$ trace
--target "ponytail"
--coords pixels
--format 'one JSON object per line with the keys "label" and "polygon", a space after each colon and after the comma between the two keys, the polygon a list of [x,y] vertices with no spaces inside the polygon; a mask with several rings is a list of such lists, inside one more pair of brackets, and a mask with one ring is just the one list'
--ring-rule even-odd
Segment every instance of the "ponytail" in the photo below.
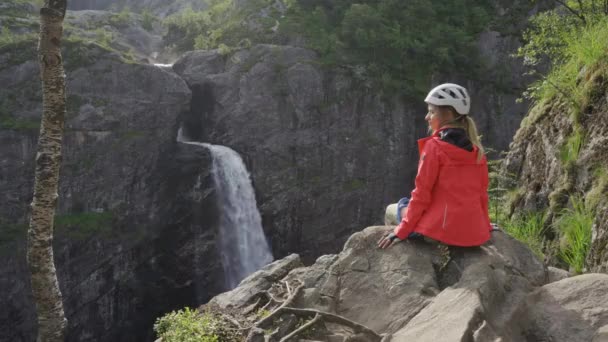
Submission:
{"label": "ponytail", "polygon": [[473,119],[469,116],[465,114],[465,123],[466,127],[465,129],[467,133],[468,137],[472,144],[478,148],[478,152],[477,161],[480,162],[483,157],[485,152],[483,147],[481,143],[481,140],[478,134],[476,125]]}
{"label": "ponytail", "polygon": [[447,112],[452,111],[453,119],[442,123],[441,126],[449,125],[463,128],[466,132],[468,137],[472,144],[478,148],[478,152],[477,161],[480,162],[484,155],[485,151],[481,143],[481,140],[478,134],[477,128],[475,123],[473,119],[468,115],[462,115],[456,112],[456,110],[451,106],[437,106],[443,117],[445,117]]}

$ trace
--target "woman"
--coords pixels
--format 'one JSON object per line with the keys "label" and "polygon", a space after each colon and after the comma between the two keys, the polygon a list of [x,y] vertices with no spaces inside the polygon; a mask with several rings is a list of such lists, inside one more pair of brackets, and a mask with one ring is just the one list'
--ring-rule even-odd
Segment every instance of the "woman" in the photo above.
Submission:
{"label": "woman", "polygon": [[414,189],[410,200],[402,199],[398,210],[399,224],[392,232],[384,236],[378,243],[379,248],[387,248],[396,242],[422,235],[448,245],[461,246],[478,246],[489,240],[491,227],[488,212],[488,174],[487,163],[474,121],[469,117],[470,99],[466,89],[458,85],[447,83],[439,86],[430,91],[425,101],[428,105],[428,113],[425,118],[432,132],[431,136],[418,141],[420,157]]}

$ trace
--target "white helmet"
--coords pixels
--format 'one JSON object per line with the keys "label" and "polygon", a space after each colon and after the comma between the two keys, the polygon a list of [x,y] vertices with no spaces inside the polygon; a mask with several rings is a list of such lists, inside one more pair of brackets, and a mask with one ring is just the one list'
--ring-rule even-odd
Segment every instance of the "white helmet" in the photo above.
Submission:
{"label": "white helmet", "polygon": [[456,84],[446,83],[436,87],[430,91],[425,100],[426,103],[438,106],[452,106],[460,115],[468,115],[470,108],[470,98],[466,89],[463,87]]}

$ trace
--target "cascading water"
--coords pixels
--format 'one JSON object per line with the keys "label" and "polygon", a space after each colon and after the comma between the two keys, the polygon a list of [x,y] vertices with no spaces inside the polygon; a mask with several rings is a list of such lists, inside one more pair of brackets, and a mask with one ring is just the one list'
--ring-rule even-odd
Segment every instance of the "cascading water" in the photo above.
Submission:
{"label": "cascading water", "polygon": [[200,146],[209,149],[213,159],[212,172],[214,184],[216,188],[220,211],[220,251],[225,277],[225,284],[231,289],[237,286],[242,279],[274,260],[263,232],[260,215],[258,211],[253,187],[251,183],[250,176],[239,154],[228,147],[189,141],[183,137],[181,127],[178,133],[177,141],[182,143]]}

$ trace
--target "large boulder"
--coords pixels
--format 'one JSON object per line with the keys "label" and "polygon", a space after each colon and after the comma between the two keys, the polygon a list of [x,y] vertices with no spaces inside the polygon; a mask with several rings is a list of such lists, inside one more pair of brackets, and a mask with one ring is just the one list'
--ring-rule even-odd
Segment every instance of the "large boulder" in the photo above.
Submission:
{"label": "large boulder", "polygon": [[[239,312],[238,319],[248,315],[248,326],[255,325],[249,337],[251,341],[267,338],[277,340],[306,323],[314,324],[306,331],[300,333],[301,341],[390,341],[395,342],[474,341],[478,342],[555,341],[603,341],[608,327],[608,274],[590,274],[568,278],[547,284],[549,280],[547,269],[526,246],[500,231],[493,231],[491,241],[480,247],[468,248],[450,247],[419,241],[404,241],[384,250],[379,249],[376,244],[380,237],[394,227],[388,226],[368,228],[351,236],[340,254],[321,257],[311,266],[292,269],[298,259],[294,255],[270,265],[251,276],[234,290],[216,297],[205,307],[215,309],[229,313]],[[274,308],[271,314],[255,308]],[[306,320],[316,314],[322,316],[316,321]],[[290,271],[283,279],[275,277]]]}
{"label": "large boulder", "polygon": [[526,334],[527,340],[544,341],[570,341],[574,342],[599,341],[606,341],[606,327],[608,323],[608,274],[586,274],[565,279],[546,285],[532,293],[528,297],[522,313],[526,319],[522,323],[522,329]]}

